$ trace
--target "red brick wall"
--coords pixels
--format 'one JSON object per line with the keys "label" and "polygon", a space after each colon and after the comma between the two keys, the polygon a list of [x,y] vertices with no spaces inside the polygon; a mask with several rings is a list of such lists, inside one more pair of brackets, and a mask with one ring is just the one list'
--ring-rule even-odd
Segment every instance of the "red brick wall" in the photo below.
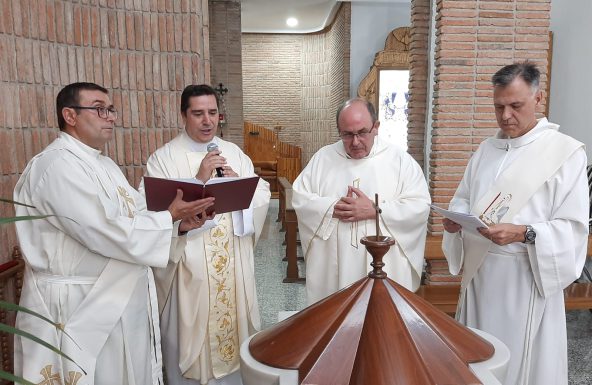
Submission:
{"label": "red brick wall", "polygon": [[411,28],[410,59],[410,74],[409,87],[410,91],[408,123],[408,151],[423,168],[425,156],[425,132],[427,105],[428,69],[428,57],[430,25],[430,4],[431,0],[413,0],[411,4],[411,20],[412,24]]}
{"label": "red brick wall", "polygon": [[[68,1],[40,0],[0,0],[0,145],[0,196],[10,198],[15,183],[30,158],[39,152],[56,137],[58,131],[56,122],[55,95],[65,84],[78,81],[96,82],[108,88],[115,105],[121,111],[115,135],[115,140],[107,145],[106,151],[120,166],[132,184],[137,187],[146,160],[150,153],[176,135],[182,126],[179,110],[180,92],[186,84],[209,81],[208,0],[146,0],[142,1],[106,0]],[[17,243],[13,226],[0,226],[0,261],[7,258],[8,250]],[[13,208],[9,205],[0,203],[0,216],[13,215]]]}
{"label": "red brick wall", "polygon": [[[437,0],[436,26],[435,79],[433,106],[432,145],[430,157],[430,192],[435,203],[446,206],[454,193],[472,153],[483,139],[495,133],[497,127],[492,102],[491,75],[502,66],[527,59],[537,63],[542,73],[541,89],[546,90],[547,57],[549,41],[548,37],[550,10],[550,0],[517,0],[489,1],[469,0],[465,1],[451,0]],[[439,218],[430,218],[430,232],[441,232],[442,228]],[[544,112],[544,101],[538,112]]]}

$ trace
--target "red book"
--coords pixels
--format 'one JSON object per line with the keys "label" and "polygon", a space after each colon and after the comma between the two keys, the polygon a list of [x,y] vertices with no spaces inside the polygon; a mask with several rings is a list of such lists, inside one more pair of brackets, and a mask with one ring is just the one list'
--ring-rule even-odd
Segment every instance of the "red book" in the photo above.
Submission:
{"label": "red book", "polygon": [[213,210],[218,214],[246,209],[249,207],[258,183],[259,176],[247,177],[230,177],[212,178],[204,183],[196,179],[168,179],[144,176],[144,185],[148,210],[155,211],[162,211],[167,210],[169,206],[176,196],[177,189],[183,190],[183,200],[187,202],[208,197],[215,197],[214,207]]}

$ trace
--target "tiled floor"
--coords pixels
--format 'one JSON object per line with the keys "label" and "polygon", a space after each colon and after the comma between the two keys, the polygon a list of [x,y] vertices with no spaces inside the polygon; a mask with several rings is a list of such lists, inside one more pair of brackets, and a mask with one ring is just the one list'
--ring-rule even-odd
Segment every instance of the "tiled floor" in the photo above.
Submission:
{"label": "tiled floor", "polygon": [[[286,270],[286,262],[281,262],[285,252],[285,248],[282,244],[284,233],[279,231],[279,226],[276,221],[278,209],[278,203],[277,199],[272,199],[266,223],[255,251],[255,264],[257,288],[263,328],[267,328],[277,322],[278,312],[286,310],[302,310],[305,306],[305,286],[301,283],[282,283]],[[569,370],[569,385],[592,385],[592,312],[585,310],[568,312],[567,319]],[[299,262],[300,276],[304,276],[304,264]],[[299,247],[299,256],[301,252]]]}

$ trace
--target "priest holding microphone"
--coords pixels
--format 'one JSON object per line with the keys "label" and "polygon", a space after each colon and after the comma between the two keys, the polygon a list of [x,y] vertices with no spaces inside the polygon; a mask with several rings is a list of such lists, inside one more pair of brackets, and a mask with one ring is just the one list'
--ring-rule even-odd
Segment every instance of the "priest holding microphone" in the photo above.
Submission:
{"label": "priest holding microphone", "polygon": [[[187,244],[179,260],[169,262],[167,268],[154,270],[155,274],[161,319],[163,355],[167,383],[171,385],[224,384],[240,384],[239,363],[240,344],[260,328],[260,319],[254,279],[254,266],[253,249],[262,229],[270,199],[269,184],[260,178],[250,207],[245,210],[217,215],[198,231],[188,234]],[[186,130],[151,155],[147,163],[147,176],[166,178],[195,178],[205,182],[214,177],[241,177],[256,176],[252,162],[236,145],[216,137],[219,120],[219,98],[211,85],[187,85],[181,96],[181,113]]]}

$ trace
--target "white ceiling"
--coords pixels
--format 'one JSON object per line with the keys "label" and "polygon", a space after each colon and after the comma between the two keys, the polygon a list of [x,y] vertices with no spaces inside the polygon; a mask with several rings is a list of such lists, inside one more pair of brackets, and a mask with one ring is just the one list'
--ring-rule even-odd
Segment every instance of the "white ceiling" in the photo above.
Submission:
{"label": "white ceiling", "polygon": [[[320,31],[330,24],[334,15],[338,8],[340,2],[335,0],[240,0],[241,6],[242,33],[308,33]],[[381,3],[407,3],[411,0],[342,0],[348,2]],[[285,20],[289,17],[295,17],[300,21],[297,27],[288,27]]]}

